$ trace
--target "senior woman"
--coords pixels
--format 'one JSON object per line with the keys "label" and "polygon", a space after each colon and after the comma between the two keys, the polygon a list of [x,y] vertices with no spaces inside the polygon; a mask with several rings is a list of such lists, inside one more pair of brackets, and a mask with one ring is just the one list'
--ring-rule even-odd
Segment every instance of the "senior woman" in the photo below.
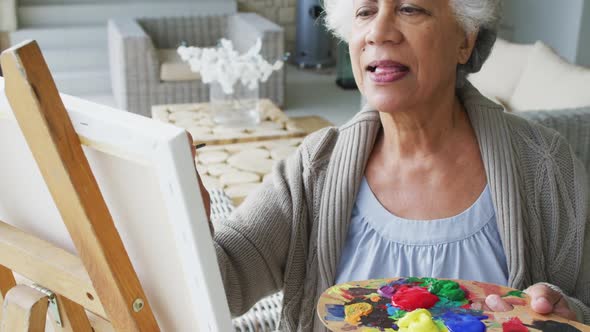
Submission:
{"label": "senior woman", "polygon": [[[262,297],[278,290],[283,290],[282,331],[323,331],[314,311],[320,293],[335,283],[362,279],[401,276],[419,276],[472,279],[526,289],[532,297],[532,309],[590,323],[590,240],[588,222],[588,204],[583,167],[560,134],[509,114],[483,96],[465,80],[466,74],[479,71],[494,42],[498,11],[498,0],[327,0],[327,23],[338,35],[349,42],[355,80],[370,106],[340,128],[326,128],[307,137],[296,153],[277,165],[272,176],[236,210],[229,220],[214,224],[214,242],[232,313],[243,313]],[[493,310],[509,310],[509,305],[493,294],[485,302]]]}

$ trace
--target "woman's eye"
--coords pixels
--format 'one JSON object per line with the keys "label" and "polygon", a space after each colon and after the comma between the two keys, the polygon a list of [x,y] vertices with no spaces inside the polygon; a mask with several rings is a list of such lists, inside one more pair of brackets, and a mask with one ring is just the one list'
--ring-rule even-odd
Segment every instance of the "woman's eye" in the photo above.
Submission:
{"label": "woman's eye", "polygon": [[402,13],[406,15],[414,15],[419,14],[423,12],[423,10],[417,7],[411,6],[403,6],[398,10]]}
{"label": "woman's eye", "polygon": [[373,10],[369,9],[359,9],[356,14],[356,17],[364,18],[365,17],[371,16],[373,14]]}

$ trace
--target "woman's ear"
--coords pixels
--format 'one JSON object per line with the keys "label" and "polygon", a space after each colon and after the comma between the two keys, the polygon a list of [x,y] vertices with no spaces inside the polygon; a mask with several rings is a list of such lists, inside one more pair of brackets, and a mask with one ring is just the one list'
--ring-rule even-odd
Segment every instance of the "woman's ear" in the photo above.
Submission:
{"label": "woman's ear", "polygon": [[469,60],[473,51],[473,49],[477,40],[477,35],[478,37],[479,30],[478,30],[471,33],[469,33],[465,34],[465,38],[464,38],[459,50],[459,57],[458,62],[461,64],[466,64]]}

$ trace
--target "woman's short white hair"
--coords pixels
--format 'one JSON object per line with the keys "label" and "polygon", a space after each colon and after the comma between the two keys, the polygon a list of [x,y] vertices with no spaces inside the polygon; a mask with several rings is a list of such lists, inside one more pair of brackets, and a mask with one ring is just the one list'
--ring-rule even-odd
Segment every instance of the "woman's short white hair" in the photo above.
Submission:
{"label": "woman's short white hair", "polygon": [[[497,37],[497,27],[500,17],[500,13],[501,9],[500,0],[449,0],[458,22],[466,32],[470,33],[479,30],[477,40],[471,57],[466,65],[459,65],[457,69],[457,86],[462,86],[468,74],[478,72],[489,55]],[[354,16],[353,10],[353,0],[325,0],[324,3],[326,14],[325,21],[327,28],[331,31],[339,38],[347,42]]]}

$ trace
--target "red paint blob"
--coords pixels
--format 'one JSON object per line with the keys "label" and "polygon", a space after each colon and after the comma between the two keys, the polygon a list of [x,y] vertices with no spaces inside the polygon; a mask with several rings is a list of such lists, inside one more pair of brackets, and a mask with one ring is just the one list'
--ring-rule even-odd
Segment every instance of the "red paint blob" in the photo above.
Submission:
{"label": "red paint blob", "polygon": [[460,289],[464,291],[465,295],[465,298],[470,301],[476,298],[477,296],[477,295],[469,291],[465,286],[461,285],[460,284]]}
{"label": "red paint blob", "polygon": [[518,317],[514,317],[507,321],[502,324],[503,332],[526,332],[530,331],[528,329],[522,322]]}
{"label": "red paint blob", "polygon": [[351,293],[346,290],[343,290],[341,294],[343,298],[347,299],[345,300],[350,300],[354,299],[354,297]]}
{"label": "red paint blob", "polygon": [[434,306],[439,300],[438,296],[430,293],[426,288],[421,287],[409,286],[405,285],[398,288],[398,289],[394,294],[392,298],[392,304],[397,307],[401,309],[409,312],[420,308],[424,309],[428,309]]}

